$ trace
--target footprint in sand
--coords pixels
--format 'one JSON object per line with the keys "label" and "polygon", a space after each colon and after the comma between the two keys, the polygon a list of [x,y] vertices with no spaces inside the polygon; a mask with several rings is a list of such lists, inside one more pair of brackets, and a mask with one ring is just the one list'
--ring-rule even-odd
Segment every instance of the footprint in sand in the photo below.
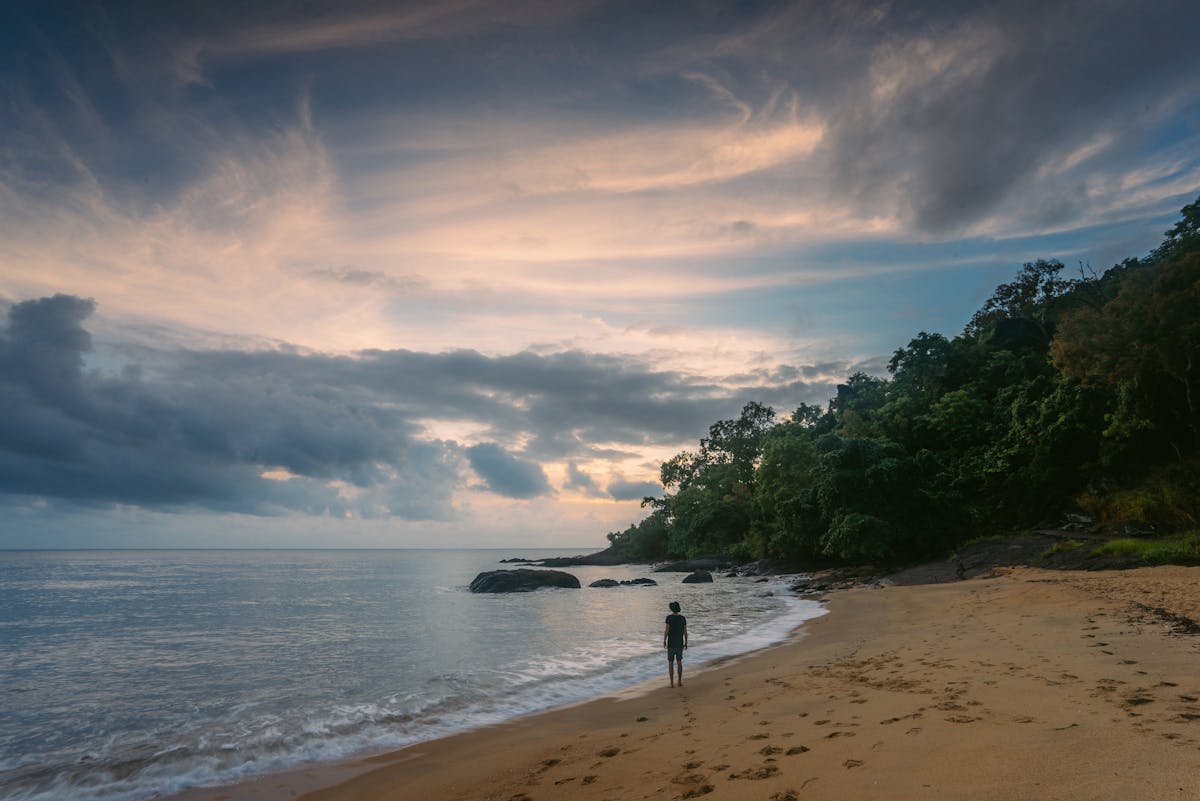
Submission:
{"label": "footprint in sand", "polygon": [[757,768],[748,768],[738,773],[733,773],[729,774],[729,779],[734,780],[740,779],[759,780],[766,779],[778,773],[779,769],[776,765],[768,764]]}
{"label": "footprint in sand", "polygon": [[843,737],[855,737],[856,733],[852,732],[840,731],[834,731],[827,735],[826,735],[825,739],[833,739]]}
{"label": "footprint in sand", "polygon": [[713,792],[714,788],[712,785],[701,785],[682,794],[680,797],[684,799],[689,799],[698,797]]}
{"label": "footprint in sand", "polygon": [[682,774],[671,779],[672,783],[686,785],[702,784],[708,777],[694,773],[690,774]]}
{"label": "footprint in sand", "polygon": [[809,747],[803,746],[796,746],[788,749],[785,753],[786,757],[787,756],[797,755],[802,753],[806,753],[810,751]]}
{"label": "footprint in sand", "polygon": [[848,759],[842,764],[848,769],[858,767],[863,765],[865,763],[863,761],[854,759]]}

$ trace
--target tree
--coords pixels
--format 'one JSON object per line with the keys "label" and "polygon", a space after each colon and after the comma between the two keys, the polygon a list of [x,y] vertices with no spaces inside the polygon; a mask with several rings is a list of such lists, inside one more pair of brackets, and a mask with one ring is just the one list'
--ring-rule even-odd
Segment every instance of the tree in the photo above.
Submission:
{"label": "tree", "polygon": [[758,459],[761,454],[763,437],[774,425],[774,409],[754,401],[745,405],[739,417],[735,419],[719,421],[710,426],[708,437],[701,440],[701,453],[707,464],[728,464],[734,466],[740,481],[751,485]]}
{"label": "tree", "polygon": [[941,394],[950,365],[952,345],[942,334],[931,334],[921,331],[906,347],[895,351],[888,365],[889,373],[893,375],[892,389],[901,388],[929,402]]}
{"label": "tree", "polygon": [[1177,459],[1196,450],[1200,441],[1200,250],[1192,250],[1155,263],[1126,277],[1117,296],[1099,310],[1079,309],[1065,318],[1050,350],[1056,368],[1089,386],[1108,386],[1118,400],[1106,432],[1112,438],[1125,439],[1151,432],[1169,445]]}
{"label": "tree", "polygon": [[1197,200],[1181,209],[1181,219],[1169,230],[1165,233],[1166,239],[1151,255],[1152,260],[1160,262],[1186,254],[1200,249],[1200,197]]}
{"label": "tree", "polygon": [[1048,314],[1052,301],[1072,289],[1076,281],[1059,277],[1063,264],[1057,260],[1046,261],[1039,259],[1034,262],[1025,263],[1013,282],[1001,284],[980,310],[976,312],[966,326],[964,333],[969,336],[978,337],[1000,320],[1015,318],[1023,318],[1035,321],[1047,340],[1050,335]]}

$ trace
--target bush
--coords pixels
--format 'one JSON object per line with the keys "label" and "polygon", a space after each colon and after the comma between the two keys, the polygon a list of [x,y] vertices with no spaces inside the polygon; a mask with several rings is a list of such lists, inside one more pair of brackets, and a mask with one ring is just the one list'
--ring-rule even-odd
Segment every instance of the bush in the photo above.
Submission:
{"label": "bush", "polygon": [[1200,459],[1194,458],[1163,467],[1149,474],[1146,479],[1136,486],[1101,495],[1090,494],[1078,499],[1079,505],[1098,522],[1114,525],[1130,524],[1159,527],[1169,530],[1191,529],[1200,526]]}

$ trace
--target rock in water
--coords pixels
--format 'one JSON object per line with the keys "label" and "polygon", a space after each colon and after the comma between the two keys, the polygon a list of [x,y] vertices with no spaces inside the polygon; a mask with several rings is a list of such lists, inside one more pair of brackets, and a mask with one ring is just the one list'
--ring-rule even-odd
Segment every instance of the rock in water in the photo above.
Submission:
{"label": "rock in water", "polygon": [[581,588],[579,580],[573,575],[562,571],[521,568],[514,570],[497,570],[480,573],[470,584],[470,591],[474,593],[494,593],[527,592],[546,587]]}
{"label": "rock in water", "polygon": [[588,586],[594,588],[606,588],[622,586],[657,586],[657,582],[652,579],[644,578],[639,578],[631,580],[623,580],[619,581],[608,578],[595,580]]}
{"label": "rock in water", "polygon": [[712,574],[705,570],[697,570],[682,579],[682,583],[712,583],[713,581]]}

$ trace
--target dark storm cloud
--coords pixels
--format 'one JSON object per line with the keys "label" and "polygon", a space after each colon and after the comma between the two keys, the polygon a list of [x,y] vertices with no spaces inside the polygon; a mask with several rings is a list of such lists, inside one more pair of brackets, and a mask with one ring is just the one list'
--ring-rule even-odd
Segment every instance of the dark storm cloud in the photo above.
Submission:
{"label": "dark storm cloud", "polygon": [[[363,398],[338,393],[333,387],[315,385],[303,390],[271,383],[267,374],[194,373],[154,379],[133,368],[114,376],[83,368],[92,340],[81,324],[94,309],[91,301],[59,295],[13,305],[0,347],[0,489],[9,494],[168,508],[193,506],[265,514],[289,510],[341,515],[351,509],[364,515],[396,513],[421,518],[443,515],[457,473],[453,455],[429,444],[412,442],[413,427],[395,412]],[[335,480],[357,489],[362,499],[351,505],[327,483]],[[267,469],[293,475],[292,480],[271,480],[260,475]],[[389,481],[400,470],[407,478],[401,486]]]}
{"label": "dark storm cloud", "polygon": [[495,443],[482,443],[466,449],[465,453],[472,468],[484,481],[491,491],[507,497],[525,499],[547,494],[551,491],[548,479],[539,464],[513,456]]}
{"label": "dark storm cloud", "polygon": [[[250,351],[139,350],[118,370],[87,369],[84,361],[93,344],[85,325],[95,303],[65,294],[11,305],[0,350],[0,493],[103,504],[119,503],[166,509],[192,507],[266,514],[285,512],[422,519],[449,515],[464,458],[493,493],[524,499],[551,492],[540,460],[629,454],[644,444],[679,444],[697,439],[714,420],[735,415],[747,398],[807,397],[812,386],[726,388],[667,371],[654,371],[636,359],[577,352],[489,357],[470,350],[439,354],[373,350],[341,358],[286,349]],[[492,441],[470,447],[425,436],[422,420],[483,422]],[[613,499],[640,498],[648,485],[618,480],[606,489]],[[568,487],[587,492],[596,483],[579,470],[568,474]],[[529,439],[525,450],[514,453],[500,443]]]}

